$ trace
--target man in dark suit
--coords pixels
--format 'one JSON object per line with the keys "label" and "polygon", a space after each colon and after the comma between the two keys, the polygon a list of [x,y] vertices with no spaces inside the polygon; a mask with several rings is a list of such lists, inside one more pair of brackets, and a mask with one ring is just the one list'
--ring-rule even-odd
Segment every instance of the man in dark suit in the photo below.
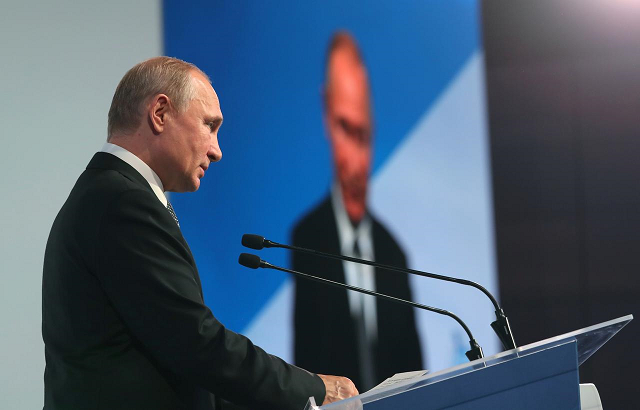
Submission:
{"label": "man in dark suit", "polygon": [[[292,241],[294,245],[336,254],[345,254],[399,267],[406,267],[406,260],[403,252],[391,235],[366,208],[366,197],[371,158],[372,121],[367,73],[355,41],[348,33],[340,32],[333,37],[327,55],[326,82],[324,90],[324,121],[331,146],[336,180],[328,198],[303,218],[294,228]],[[366,390],[395,373],[422,369],[422,357],[412,309],[362,294],[319,285],[301,278],[295,280],[294,342],[295,364],[319,372],[329,371],[348,375],[361,390]],[[411,296],[407,275],[382,271],[371,267],[294,253],[292,263],[292,269],[410,300]]]}
{"label": "man in dark suit", "polygon": [[288,364],[253,345],[247,338],[226,329],[204,304],[200,280],[194,259],[180,231],[178,220],[163,191],[196,191],[211,162],[220,161],[222,154],[216,137],[223,118],[217,96],[205,74],[192,65],[176,59],[159,57],[138,64],[125,75],[116,90],[109,113],[108,143],[93,158],[77,182],[53,224],[46,248],[43,275],[43,337],[45,344],[45,409],[219,409],[223,400],[253,408],[301,409],[311,395],[319,402],[327,403],[357,394],[352,382],[342,377],[318,375]]}

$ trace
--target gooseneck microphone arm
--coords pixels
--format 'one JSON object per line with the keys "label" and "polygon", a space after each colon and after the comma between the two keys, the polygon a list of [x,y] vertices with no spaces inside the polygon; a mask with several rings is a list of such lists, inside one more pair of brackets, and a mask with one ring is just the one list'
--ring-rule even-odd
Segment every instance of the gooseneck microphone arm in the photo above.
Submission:
{"label": "gooseneck microphone arm", "polygon": [[483,292],[491,301],[495,309],[496,321],[492,322],[491,326],[501,341],[506,350],[514,349],[516,346],[507,317],[495,298],[485,287],[473,281],[405,268],[396,267],[362,259],[346,256],[332,254],[310,249],[278,243],[267,239],[261,236],[253,234],[244,234],[242,238],[242,245],[249,248],[259,250],[265,248],[282,248],[323,257],[363,264],[383,269],[416,275],[460,284],[473,287]]}
{"label": "gooseneck microphone arm", "polygon": [[482,349],[476,341],[466,324],[457,316],[449,311],[425,305],[384,294],[330,280],[285,268],[273,265],[261,259],[256,255],[245,253],[241,253],[238,260],[240,264],[251,269],[264,268],[272,269],[292,274],[329,285],[354,291],[385,299],[398,303],[448,316],[454,319],[463,327],[469,338],[470,350],[466,352],[466,356],[470,361],[482,358],[483,354]]}

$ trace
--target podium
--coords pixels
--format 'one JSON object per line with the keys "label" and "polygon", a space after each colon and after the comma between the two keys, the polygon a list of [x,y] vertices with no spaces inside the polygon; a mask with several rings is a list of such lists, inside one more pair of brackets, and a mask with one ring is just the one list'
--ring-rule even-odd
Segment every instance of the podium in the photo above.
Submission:
{"label": "podium", "polygon": [[632,314],[622,317],[467,363],[383,388],[370,391],[349,399],[319,407],[311,396],[304,410],[322,409],[341,410],[385,410],[414,409],[427,410],[446,409],[451,410],[546,409],[580,410],[580,399],[578,367],[583,363],[628,323],[633,319]]}

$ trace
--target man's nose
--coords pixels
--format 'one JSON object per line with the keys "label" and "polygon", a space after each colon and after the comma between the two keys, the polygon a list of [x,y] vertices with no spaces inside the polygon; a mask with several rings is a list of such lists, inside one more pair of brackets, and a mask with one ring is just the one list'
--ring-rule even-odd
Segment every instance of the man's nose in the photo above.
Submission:
{"label": "man's nose", "polygon": [[217,141],[212,142],[207,155],[211,162],[217,162],[221,160],[222,156],[222,152]]}
{"label": "man's nose", "polygon": [[213,151],[208,155],[208,157],[211,162],[216,162],[220,161],[222,157],[222,153],[221,150],[217,149],[219,150]]}

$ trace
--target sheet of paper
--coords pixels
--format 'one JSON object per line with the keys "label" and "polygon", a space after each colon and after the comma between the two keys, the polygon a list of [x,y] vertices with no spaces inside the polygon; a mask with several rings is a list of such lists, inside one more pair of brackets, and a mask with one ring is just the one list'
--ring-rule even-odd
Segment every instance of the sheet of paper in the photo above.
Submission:
{"label": "sheet of paper", "polygon": [[420,370],[418,371],[414,371],[408,372],[398,373],[387,379],[381,383],[370,390],[372,391],[391,386],[398,383],[406,381],[412,379],[416,379],[428,373],[428,370]]}

